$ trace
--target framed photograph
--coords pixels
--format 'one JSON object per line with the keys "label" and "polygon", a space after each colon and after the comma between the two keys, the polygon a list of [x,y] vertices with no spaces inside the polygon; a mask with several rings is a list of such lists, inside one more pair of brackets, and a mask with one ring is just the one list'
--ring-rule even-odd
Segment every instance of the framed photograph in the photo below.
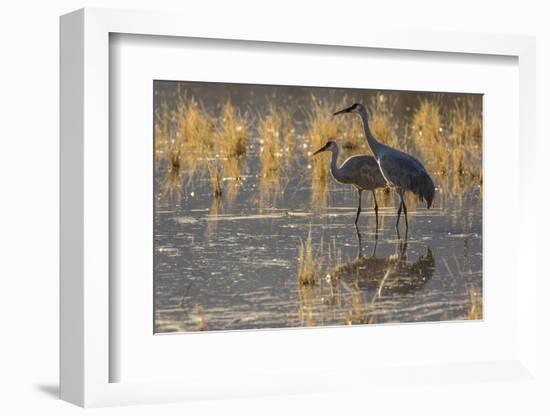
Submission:
{"label": "framed photograph", "polygon": [[268,25],[235,35],[229,24],[208,27],[173,14],[84,9],[61,17],[61,398],[84,407],[363,389],[377,390],[383,383],[469,382],[511,380],[536,382],[536,340],[535,265],[528,259],[535,245],[535,218],[527,213],[534,191],[527,174],[534,163],[535,55],[534,39],[511,36],[367,30],[333,33],[313,27],[307,34]]}

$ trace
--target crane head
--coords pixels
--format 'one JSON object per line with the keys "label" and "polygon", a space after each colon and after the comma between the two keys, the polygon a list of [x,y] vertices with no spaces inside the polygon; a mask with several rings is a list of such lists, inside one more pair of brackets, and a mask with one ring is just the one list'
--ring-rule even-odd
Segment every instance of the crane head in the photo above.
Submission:
{"label": "crane head", "polygon": [[356,103],[348,107],[333,113],[334,116],[341,114],[348,113],[357,113],[361,111],[361,110],[365,110],[364,106],[363,105],[359,103]]}
{"label": "crane head", "polygon": [[318,154],[319,153],[327,151],[331,151],[337,146],[335,142],[331,140],[329,140],[324,146],[313,153],[312,156],[314,156]]}

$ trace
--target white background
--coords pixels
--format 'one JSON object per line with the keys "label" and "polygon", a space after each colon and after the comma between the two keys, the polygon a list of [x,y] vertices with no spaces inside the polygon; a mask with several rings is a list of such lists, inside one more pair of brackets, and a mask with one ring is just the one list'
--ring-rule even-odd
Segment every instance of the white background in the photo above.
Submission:
{"label": "white background", "polygon": [[[385,21],[392,26],[430,27],[440,30],[447,30],[537,35],[539,171],[532,174],[534,178],[545,175],[540,181],[541,197],[538,207],[540,221],[539,248],[548,232],[549,214],[544,208],[547,177],[545,155],[548,151],[550,105],[545,99],[550,92],[550,30],[544,2],[526,1],[517,2],[491,1],[484,2],[465,0],[445,3],[438,1],[337,2],[333,0],[307,3],[294,1],[252,2],[247,6],[244,1],[219,2],[147,1],[68,1],[54,0],[49,2],[27,1],[4,3],[0,16],[1,61],[0,114],[2,199],[0,209],[1,260],[0,264],[2,341],[0,345],[0,411],[4,414],[73,414],[83,410],[57,400],[58,352],[58,15],[83,6],[171,9],[193,13],[249,16],[253,19],[277,19],[284,25],[300,25],[307,31],[307,24],[340,26],[343,31],[351,25],[368,25],[371,20]],[[535,391],[530,384],[519,385],[504,383],[473,385],[466,384],[434,385],[431,389],[410,387],[394,392],[389,385],[386,393],[372,397],[367,390],[361,395],[338,394],[297,397],[280,397],[156,406],[93,410],[101,414],[270,414],[292,413],[343,414],[350,413],[385,414],[548,414],[550,405],[545,399],[550,386]],[[541,317],[539,337],[542,341],[538,367],[549,375],[549,304],[540,296],[538,305]],[[548,282],[538,286],[538,293],[550,293]]]}

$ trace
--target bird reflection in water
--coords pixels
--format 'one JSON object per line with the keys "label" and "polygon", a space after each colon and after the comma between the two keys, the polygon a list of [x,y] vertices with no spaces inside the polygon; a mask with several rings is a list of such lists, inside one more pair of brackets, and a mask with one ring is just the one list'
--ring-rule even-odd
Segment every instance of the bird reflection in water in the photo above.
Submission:
{"label": "bird reflection in water", "polygon": [[366,324],[375,323],[379,320],[391,321],[391,311],[396,304],[421,288],[432,279],[435,269],[435,258],[430,247],[426,246],[425,253],[420,255],[413,261],[407,257],[408,240],[397,240],[395,253],[388,256],[377,256],[378,242],[378,234],[374,233],[374,242],[369,255],[364,254],[362,234],[356,228],[357,245],[358,245],[356,257],[346,262],[340,262],[327,270],[326,277],[328,284],[313,288],[299,288],[300,308],[300,318],[305,327],[337,321],[347,324]]}
{"label": "bird reflection in water", "polygon": [[370,290],[376,287],[379,291],[383,289],[388,294],[412,292],[427,283],[433,276],[435,268],[435,260],[431,248],[427,245],[425,254],[421,255],[414,261],[409,261],[407,256],[408,240],[404,239],[397,240],[395,253],[386,257],[378,257],[376,253],[378,244],[378,235],[376,234],[371,256],[367,256],[363,254],[361,233],[356,229],[358,245],[357,257],[349,262],[336,266],[332,271],[331,276],[346,281],[356,281],[360,287]]}

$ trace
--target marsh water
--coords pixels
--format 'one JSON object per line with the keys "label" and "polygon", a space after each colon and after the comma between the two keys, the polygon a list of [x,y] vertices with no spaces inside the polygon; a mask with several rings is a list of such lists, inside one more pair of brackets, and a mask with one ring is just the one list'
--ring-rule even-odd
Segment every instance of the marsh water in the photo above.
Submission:
{"label": "marsh water", "polygon": [[[409,206],[409,229],[407,235],[402,221],[399,236],[395,227],[397,205],[392,192],[378,192],[380,207],[378,226],[374,216],[372,194],[363,192],[363,209],[357,230],[353,225],[357,204],[357,191],[350,186],[338,184],[330,177],[325,203],[314,203],[315,185],[311,178],[310,157],[306,151],[295,157],[280,176],[266,184],[260,175],[261,138],[252,128],[246,158],[240,163],[238,183],[233,177],[223,177],[224,194],[214,197],[208,172],[195,172],[192,178],[187,179],[185,169],[175,185],[167,186],[168,166],[163,160],[156,163],[155,188],[154,252],[155,333],[207,330],[227,330],[357,324],[419,322],[466,319],[472,306],[471,292],[482,293],[482,187],[473,185],[456,192],[437,192],[433,209],[427,210],[413,199]],[[298,247],[310,238],[314,264],[318,271],[315,284],[302,285],[296,279],[301,260]],[[305,120],[296,120],[296,147],[308,147],[307,141],[301,141]],[[448,180],[447,176],[434,174],[434,180],[438,186]],[[213,92],[212,103],[222,101]],[[248,101],[243,98],[233,97],[236,102]],[[209,95],[202,91],[208,106]]]}

